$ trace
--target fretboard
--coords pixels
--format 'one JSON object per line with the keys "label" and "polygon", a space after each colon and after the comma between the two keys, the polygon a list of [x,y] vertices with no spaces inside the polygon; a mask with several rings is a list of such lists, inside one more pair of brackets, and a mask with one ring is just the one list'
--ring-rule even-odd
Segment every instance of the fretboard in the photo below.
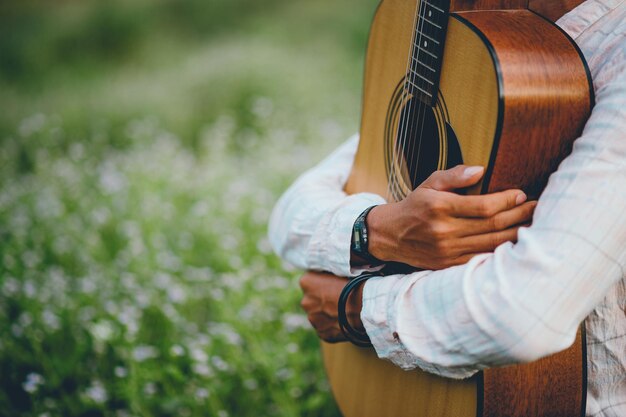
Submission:
{"label": "fretboard", "polygon": [[436,101],[446,33],[450,0],[421,0],[418,8],[411,54],[411,59],[407,76],[407,87],[409,91],[427,105],[433,106]]}

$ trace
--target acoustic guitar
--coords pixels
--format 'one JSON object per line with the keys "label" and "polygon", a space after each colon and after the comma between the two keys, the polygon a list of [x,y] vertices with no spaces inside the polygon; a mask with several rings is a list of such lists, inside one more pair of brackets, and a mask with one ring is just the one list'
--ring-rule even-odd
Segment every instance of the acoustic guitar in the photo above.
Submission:
{"label": "acoustic guitar", "polygon": [[[481,165],[487,168],[482,182],[467,192],[488,193],[511,188],[522,188],[531,198],[539,196],[550,174],[571,150],[573,140],[579,136],[593,104],[593,92],[590,75],[583,57],[573,40],[548,19],[529,9],[528,0],[499,1],[491,0],[382,0],[375,15],[370,34],[366,61],[360,143],[346,188],[347,193],[375,192],[393,201],[402,199],[433,172],[460,164]],[[405,371],[377,358],[373,349],[358,348],[348,343],[323,344],[324,362],[335,399],[345,417],[529,416],[572,417],[585,414],[586,372],[585,344],[582,326],[572,348],[533,363],[487,370],[467,380],[449,380],[419,371]],[[553,19],[559,16],[559,8],[581,1],[554,0],[540,7],[542,13]]]}

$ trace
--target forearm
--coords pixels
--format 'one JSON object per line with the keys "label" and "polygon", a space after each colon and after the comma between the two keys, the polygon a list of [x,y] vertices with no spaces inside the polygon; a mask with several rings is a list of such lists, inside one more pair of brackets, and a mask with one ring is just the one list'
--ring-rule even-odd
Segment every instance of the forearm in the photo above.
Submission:
{"label": "forearm", "polygon": [[450,377],[466,377],[481,368],[534,360],[566,348],[573,342],[579,324],[623,275],[626,262],[626,220],[622,214],[626,204],[626,193],[616,190],[626,183],[626,171],[607,163],[594,161],[595,168],[583,176],[576,174],[580,166],[590,163],[575,157],[564,164],[553,178],[536,211],[533,226],[520,230],[518,243],[501,245],[493,254],[476,256],[468,264],[439,271],[418,273],[404,277],[392,276],[370,280],[365,285],[361,318],[380,356],[391,360],[403,368],[420,367],[428,371]]}
{"label": "forearm", "polygon": [[359,138],[353,137],[327,158],[315,167],[304,174],[285,192],[274,208],[269,225],[269,236],[271,244],[278,255],[300,268],[329,271],[342,276],[355,275],[359,270],[350,268],[350,242],[352,226],[358,215],[367,207],[385,202],[383,198],[375,194],[363,193],[348,196],[343,189],[351,168]]}

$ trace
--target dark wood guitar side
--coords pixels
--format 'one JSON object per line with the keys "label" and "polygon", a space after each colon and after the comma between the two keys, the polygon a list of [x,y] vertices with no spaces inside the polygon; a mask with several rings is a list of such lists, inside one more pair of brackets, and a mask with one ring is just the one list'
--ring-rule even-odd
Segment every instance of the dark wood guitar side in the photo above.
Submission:
{"label": "dark wood guitar side", "polygon": [[[366,64],[360,144],[346,189],[347,193],[374,192],[398,201],[434,169],[444,169],[459,163],[487,166],[486,177],[472,192],[481,193],[520,187],[536,198],[560,162],[571,150],[573,140],[579,136],[593,104],[593,92],[589,73],[581,53],[572,40],[550,21],[527,8],[539,1],[510,0],[452,0],[438,88],[429,89],[426,83],[407,88],[407,52],[411,51],[417,6],[416,0],[382,0],[371,28]],[[585,415],[586,367],[584,335],[580,332],[570,349],[530,364],[490,369],[469,380],[459,381],[441,378],[418,371],[405,372],[377,358],[372,350],[360,349],[348,344],[323,345],[324,361],[335,398],[346,417],[414,416],[501,416],[522,417],[535,416],[568,417]],[[424,173],[413,167],[412,154],[403,151],[397,143],[407,108],[415,105],[417,97],[429,102],[429,92],[437,97],[422,115],[431,122],[427,156],[422,156],[416,165],[428,167]],[[562,7],[540,8],[546,14],[557,14]],[[427,5],[444,8],[443,0],[428,0]],[[497,7],[512,10],[486,10],[497,3]],[[577,1],[562,0],[559,4],[571,4]],[[400,148],[400,156],[393,154]]]}

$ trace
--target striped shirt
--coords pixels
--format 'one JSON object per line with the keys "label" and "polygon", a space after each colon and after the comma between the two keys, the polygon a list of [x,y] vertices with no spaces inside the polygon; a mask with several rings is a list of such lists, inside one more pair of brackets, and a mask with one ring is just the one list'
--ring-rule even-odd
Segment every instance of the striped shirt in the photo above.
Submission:
{"label": "striped shirt", "polygon": [[[520,230],[517,244],[503,243],[494,253],[476,256],[467,264],[439,271],[423,271],[404,276],[395,275],[371,279],[364,285],[362,319],[378,355],[405,369],[418,368],[450,378],[465,378],[484,368],[534,360],[564,349],[573,343],[578,325],[586,318],[588,387],[587,416],[626,417],[626,3],[622,0],[588,0],[556,22],[580,45],[590,67],[596,96],[596,104],[580,138],[575,141],[573,151],[552,175],[535,211],[532,226]],[[299,178],[277,203],[270,222],[270,240],[278,254],[299,267],[329,271],[344,277],[362,272],[350,267],[350,244],[352,225],[359,214],[367,207],[386,202],[380,195],[362,193],[348,196],[342,190],[350,172],[359,137],[354,137],[319,164]]]}

